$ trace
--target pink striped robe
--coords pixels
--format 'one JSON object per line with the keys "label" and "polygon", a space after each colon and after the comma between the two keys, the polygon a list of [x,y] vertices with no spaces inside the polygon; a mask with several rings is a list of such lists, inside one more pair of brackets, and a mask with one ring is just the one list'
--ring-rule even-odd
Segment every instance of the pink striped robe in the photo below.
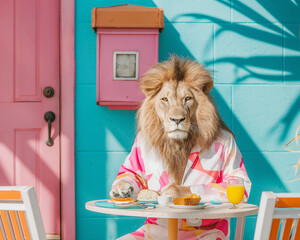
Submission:
{"label": "pink striped robe", "polygon": [[[244,201],[247,201],[250,192],[251,184],[244,166],[244,162],[233,136],[227,132],[223,132],[222,136],[209,147],[211,148],[199,155],[200,147],[193,148],[189,157],[181,185],[184,186],[191,186],[191,192],[201,196],[201,202],[209,202],[212,200],[216,202],[228,202],[226,194],[226,179],[231,176],[238,176],[244,180],[245,190],[245,197]],[[141,131],[137,136],[131,151],[120,169],[117,177],[113,185],[122,179],[132,183],[134,187],[134,196],[135,198],[140,189],[147,187],[152,190],[159,191],[170,182],[174,182],[167,172],[160,155],[156,148],[147,146]],[[229,239],[229,219],[181,219],[179,222],[179,239],[217,239],[215,240]],[[157,240],[162,239],[167,239],[167,220],[163,219],[148,218],[143,226],[135,232],[125,235],[119,239],[153,239]]]}

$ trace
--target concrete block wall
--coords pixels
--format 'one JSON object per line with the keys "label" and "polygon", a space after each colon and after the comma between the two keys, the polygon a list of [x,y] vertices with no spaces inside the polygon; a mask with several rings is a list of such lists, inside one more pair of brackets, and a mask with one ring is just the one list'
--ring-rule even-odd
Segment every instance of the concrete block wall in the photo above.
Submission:
{"label": "concrete block wall", "polygon": [[[292,165],[297,162],[299,155],[284,151],[283,146],[294,136],[294,132],[300,122],[300,47],[299,34],[300,12],[297,1],[275,0],[267,0],[261,1],[247,0],[190,0],[180,1],[146,0],[142,1],[134,0],[123,1],[119,0],[110,1],[98,0],[76,0],[75,37],[76,75],[76,218],[76,231],[77,239],[114,239],[136,229],[143,224],[144,219],[104,215],[89,212],[84,209],[84,203],[90,200],[108,197],[108,192],[120,166],[129,152],[135,136],[135,111],[115,111],[96,105],[96,35],[91,28],[91,10],[95,7],[101,7],[122,4],[132,4],[163,8],[165,13],[165,30],[160,34],[159,47],[159,60],[166,60],[171,52],[197,60],[212,71],[215,83],[213,94],[223,118],[236,135],[238,144],[243,155],[247,171],[253,183],[249,203],[259,204],[261,191],[288,192],[300,192],[300,181],[288,182],[296,177]],[[244,239],[253,239],[256,216],[247,217]]]}

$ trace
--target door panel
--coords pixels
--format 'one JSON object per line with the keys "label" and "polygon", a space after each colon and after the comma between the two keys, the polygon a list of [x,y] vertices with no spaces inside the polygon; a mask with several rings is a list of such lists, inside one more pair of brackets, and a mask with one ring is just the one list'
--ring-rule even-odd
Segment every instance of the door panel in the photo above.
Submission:
{"label": "door panel", "polygon": [[43,16],[41,16],[39,11],[40,5],[39,1],[33,0],[22,1],[18,0],[14,2],[14,28],[15,58],[14,97],[15,101],[41,101],[40,86],[40,65],[40,46],[41,28],[40,24]]}
{"label": "door panel", "polygon": [[[0,177],[0,185],[34,185],[40,206],[46,233],[60,234],[60,153],[59,124],[60,115],[59,108],[59,0],[0,0],[0,27],[1,31],[0,46],[1,50],[0,59]],[[50,147],[45,144],[48,134],[48,126],[43,114],[48,111],[53,111],[56,116],[51,129],[51,136],[54,141],[54,145]],[[54,87],[55,93],[51,99],[43,96],[43,89],[48,86]]]}

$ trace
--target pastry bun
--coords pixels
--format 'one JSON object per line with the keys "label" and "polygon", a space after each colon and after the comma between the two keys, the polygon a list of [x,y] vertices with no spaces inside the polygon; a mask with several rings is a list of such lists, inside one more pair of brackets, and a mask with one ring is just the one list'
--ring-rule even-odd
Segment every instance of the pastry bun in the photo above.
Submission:
{"label": "pastry bun", "polygon": [[159,195],[159,193],[153,190],[145,189],[141,189],[143,190],[140,190],[137,196],[137,200],[142,201],[157,201],[157,199]]}

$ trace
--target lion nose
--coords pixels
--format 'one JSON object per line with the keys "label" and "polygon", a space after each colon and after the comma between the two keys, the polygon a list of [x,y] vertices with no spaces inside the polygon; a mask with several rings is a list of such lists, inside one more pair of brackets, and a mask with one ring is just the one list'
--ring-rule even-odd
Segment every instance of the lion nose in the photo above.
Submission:
{"label": "lion nose", "polygon": [[176,118],[178,119],[174,118],[170,118],[170,120],[176,122],[176,124],[178,124],[186,119],[187,118],[178,118],[180,119]]}

